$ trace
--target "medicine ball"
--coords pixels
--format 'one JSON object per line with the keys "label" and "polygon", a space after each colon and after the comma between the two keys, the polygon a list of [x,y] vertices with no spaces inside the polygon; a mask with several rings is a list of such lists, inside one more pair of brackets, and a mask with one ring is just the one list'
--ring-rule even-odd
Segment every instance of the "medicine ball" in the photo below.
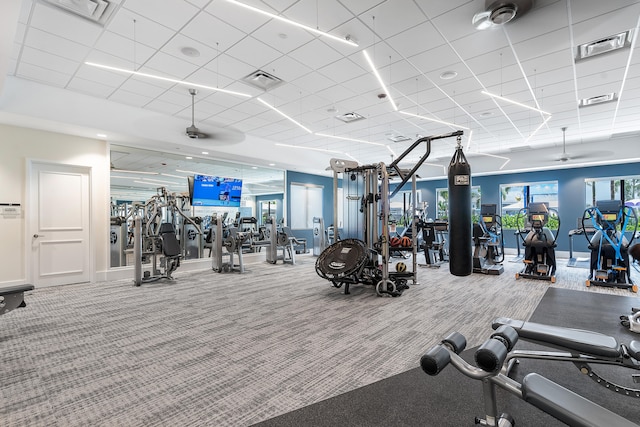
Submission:
{"label": "medicine ball", "polygon": [[389,242],[391,246],[398,247],[396,246],[400,246],[401,242],[401,240],[399,237],[395,236],[393,237],[391,237]]}
{"label": "medicine ball", "polygon": [[629,250],[629,255],[636,261],[640,261],[640,244],[634,244]]}
{"label": "medicine ball", "polygon": [[406,264],[402,262],[398,262],[395,266],[396,271],[400,273],[404,272],[408,269],[407,268]]}
{"label": "medicine ball", "polygon": [[412,244],[412,239],[406,236],[403,236],[400,240],[400,244],[404,247],[410,247]]}

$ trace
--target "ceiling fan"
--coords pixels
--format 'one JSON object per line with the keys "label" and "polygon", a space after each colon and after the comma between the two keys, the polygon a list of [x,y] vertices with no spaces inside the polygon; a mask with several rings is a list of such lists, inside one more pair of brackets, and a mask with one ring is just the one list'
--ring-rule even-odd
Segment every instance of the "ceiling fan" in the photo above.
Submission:
{"label": "ceiling fan", "polygon": [[562,127],[561,129],[563,133],[563,144],[562,153],[554,158],[555,161],[563,162],[567,162],[572,160],[576,160],[588,158],[596,158],[600,156],[608,154],[607,152],[593,152],[581,154],[575,154],[567,153],[566,148],[566,133],[567,127]]}
{"label": "ceiling fan", "polygon": [[206,133],[200,131],[195,125],[195,116],[194,112],[195,100],[195,96],[197,93],[197,89],[189,89],[189,93],[191,94],[192,100],[192,121],[191,126],[186,128],[186,134],[189,138],[194,139],[205,139],[210,137],[210,135]]}

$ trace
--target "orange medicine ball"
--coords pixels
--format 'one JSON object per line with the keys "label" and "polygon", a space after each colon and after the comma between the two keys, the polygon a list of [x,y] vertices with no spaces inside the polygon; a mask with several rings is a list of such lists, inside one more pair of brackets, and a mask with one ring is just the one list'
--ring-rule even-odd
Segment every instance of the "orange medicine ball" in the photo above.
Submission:
{"label": "orange medicine ball", "polygon": [[393,237],[391,237],[389,242],[391,246],[400,246],[401,242],[401,240],[399,237],[395,236]]}
{"label": "orange medicine ball", "polygon": [[412,245],[412,241],[409,237],[405,236],[403,236],[400,240],[400,244],[404,247],[409,247]]}

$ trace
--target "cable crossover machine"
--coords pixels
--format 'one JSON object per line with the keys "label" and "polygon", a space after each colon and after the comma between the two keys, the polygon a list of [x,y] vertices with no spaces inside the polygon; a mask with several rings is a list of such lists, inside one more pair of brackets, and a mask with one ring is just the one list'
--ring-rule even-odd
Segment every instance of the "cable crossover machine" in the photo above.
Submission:
{"label": "cable crossover machine", "polygon": [[[331,168],[334,173],[334,226],[339,224],[337,203],[338,197],[338,177],[341,173],[347,206],[351,209],[359,211],[358,215],[346,216],[341,239],[326,248],[319,256],[315,265],[317,274],[339,288],[345,285],[345,294],[349,294],[349,285],[361,283],[375,286],[377,295],[400,296],[404,290],[408,288],[408,279],[416,284],[417,227],[418,218],[413,214],[412,223],[411,245],[393,248],[390,244],[389,231],[390,201],[411,178],[412,182],[412,206],[416,207],[416,173],[431,153],[431,141],[439,139],[457,137],[459,144],[464,131],[454,132],[435,136],[423,137],[417,140],[389,165],[382,163],[359,166],[355,161],[331,159]],[[388,270],[392,251],[411,251],[413,255],[413,271],[404,271],[400,268],[393,272]],[[411,170],[401,169],[398,164],[417,147],[425,143],[425,152]],[[389,189],[389,181],[396,178],[401,180],[391,193]]]}

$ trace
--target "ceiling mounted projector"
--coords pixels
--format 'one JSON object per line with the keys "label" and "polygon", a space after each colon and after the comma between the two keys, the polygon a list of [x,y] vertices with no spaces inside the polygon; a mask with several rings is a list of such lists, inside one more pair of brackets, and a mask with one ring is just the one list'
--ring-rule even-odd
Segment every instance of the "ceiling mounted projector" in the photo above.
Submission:
{"label": "ceiling mounted projector", "polygon": [[535,0],[486,0],[484,10],[475,14],[472,20],[472,23],[476,29],[481,30],[496,26],[503,25],[521,16],[530,10],[533,6]]}

